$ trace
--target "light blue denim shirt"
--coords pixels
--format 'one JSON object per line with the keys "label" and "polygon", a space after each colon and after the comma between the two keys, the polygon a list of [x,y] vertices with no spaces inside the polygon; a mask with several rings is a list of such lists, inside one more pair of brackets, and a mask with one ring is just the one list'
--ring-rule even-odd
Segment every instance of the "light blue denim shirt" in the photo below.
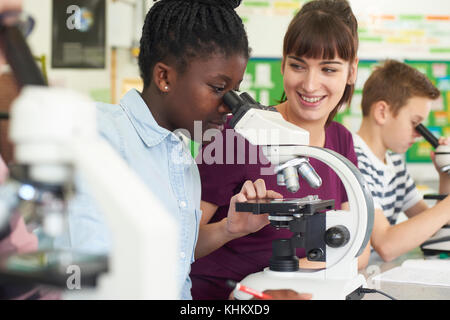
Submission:
{"label": "light blue denim shirt", "polygon": [[[131,90],[123,98],[118,105],[99,103],[97,107],[98,127],[101,135],[108,140],[115,149],[138,174],[150,189],[166,206],[168,210],[180,223],[179,265],[177,277],[181,289],[180,299],[192,299],[191,294],[190,266],[194,259],[194,251],[198,235],[199,224],[201,216],[200,205],[200,196],[201,190],[199,173],[197,167],[188,150],[177,135],[159,126],[156,122],[146,104],[136,90]],[[94,201],[89,195],[89,187],[81,179],[77,179],[78,194],[69,206],[69,230],[66,235],[55,240],[54,246],[58,248],[70,248],[81,251],[93,253],[107,253],[112,244],[116,239],[110,237],[103,216],[96,207]],[[151,207],[148,211],[141,214],[151,214]]]}

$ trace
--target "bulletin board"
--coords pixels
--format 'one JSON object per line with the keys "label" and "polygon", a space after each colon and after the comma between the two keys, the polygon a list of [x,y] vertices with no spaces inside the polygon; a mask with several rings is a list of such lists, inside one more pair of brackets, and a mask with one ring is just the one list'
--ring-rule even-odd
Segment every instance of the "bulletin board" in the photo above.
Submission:
{"label": "bulletin board", "polygon": [[[348,0],[358,21],[358,28],[360,44],[359,56],[364,59],[382,59],[388,58],[426,60],[450,60],[450,1],[446,0]],[[311,0],[244,0],[236,10],[244,22],[248,35],[253,57],[280,57],[282,50],[282,40],[290,21],[302,6]]]}

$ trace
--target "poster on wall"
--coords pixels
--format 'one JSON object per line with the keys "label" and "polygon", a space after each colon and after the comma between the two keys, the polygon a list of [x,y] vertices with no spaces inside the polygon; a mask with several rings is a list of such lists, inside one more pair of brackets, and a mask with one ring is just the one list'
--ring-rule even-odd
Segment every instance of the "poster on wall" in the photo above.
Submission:
{"label": "poster on wall", "polygon": [[53,0],[52,45],[52,68],[105,68],[105,50],[106,28],[105,18],[106,0]]}

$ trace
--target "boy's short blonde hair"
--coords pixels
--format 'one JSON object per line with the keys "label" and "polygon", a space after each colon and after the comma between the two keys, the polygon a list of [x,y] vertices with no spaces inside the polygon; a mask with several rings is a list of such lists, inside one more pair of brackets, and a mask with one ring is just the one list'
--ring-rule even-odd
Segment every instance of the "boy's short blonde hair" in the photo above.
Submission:
{"label": "boy's short blonde hair", "polygon": [[395,117],[401,108],[406,105],[407,101],[413,97],[425,97],[433,100],[438,98],[440,94],[439,90],[437,89],[425,75],[416,69],[404,63],[394,60],[386,60],[383,65],[376,68],[365,83],[363,88],[362,107],[363,116],[368,116],[370,113],[370,109],[373,104],[379,101],[384,101],[391,107],[391,111]]}

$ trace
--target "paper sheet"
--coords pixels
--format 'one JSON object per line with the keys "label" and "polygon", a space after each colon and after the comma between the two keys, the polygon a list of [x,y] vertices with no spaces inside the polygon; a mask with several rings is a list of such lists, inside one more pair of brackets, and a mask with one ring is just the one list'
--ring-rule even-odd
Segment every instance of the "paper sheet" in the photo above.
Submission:
{"label": "paper sheet", "polygon": [[394,268],[376,276],[372,279],[376,281],[419,284],[425,285],[442,286],[450,286],[450,260],[407,260],[399,267]]}

